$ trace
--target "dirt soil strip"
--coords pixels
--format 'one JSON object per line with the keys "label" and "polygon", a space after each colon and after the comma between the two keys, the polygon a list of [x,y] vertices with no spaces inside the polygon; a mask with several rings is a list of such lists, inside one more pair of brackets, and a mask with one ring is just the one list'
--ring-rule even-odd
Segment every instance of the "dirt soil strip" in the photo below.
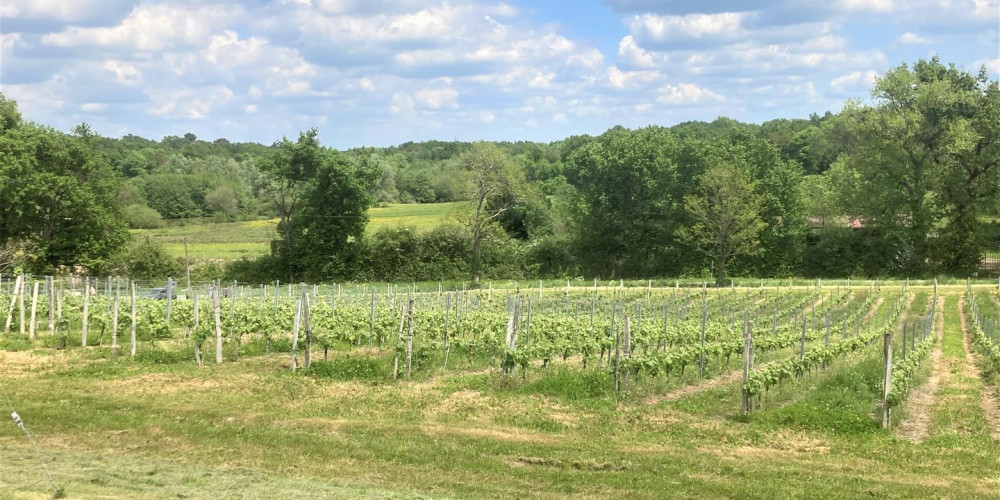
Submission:
{"label": "dirt soil strip", "polygon": [[[992,439],[1000,442],[1000,400],[997,396],[995,389],[983,383],[983,389],[981,401],[981,406],[988,424]],[[965,299],[964,294],[959,301],[959,311],[963,336],[963,344],[966,356],[971,362],[966,364],[967,376],[974,379],[982,379],[978,370],[981,361],[979,354],[975,352],[971,345],[965,309]]]}
{"label": "dirt soil strip", "polygon": [[894,430],[894,434],[898,437],[916,443],[922,442],[928,435],[932,416],[932,410],[936,399],[939,386],[943,383],[947,383],[949,372],[942,369],[942,350],[941,346],[944,326],[944,298],[939,296],[937,308],[940,312],[935,319],[935,346],[929,357],[931,369],[931,373],[927,381],[913,391],[907,399],[904,408],[905,417]]}

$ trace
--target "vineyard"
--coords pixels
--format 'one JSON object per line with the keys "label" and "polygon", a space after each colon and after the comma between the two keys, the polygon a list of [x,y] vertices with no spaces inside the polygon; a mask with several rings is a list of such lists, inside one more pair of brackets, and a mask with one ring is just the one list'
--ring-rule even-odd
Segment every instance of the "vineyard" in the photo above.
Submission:
{"label": "vineyard", "polygon": [[[723,482],[734,453],[755,448],[763,455],[746,458],[764,473],[832,465],[840,455],[875,454],[853,473],[852,492],[877,491],[889,497],[925,496],[927,484],[908,479],[887,490],[880,482],[897,461],[927,455],[951,457],[933,462],[948,476],[948,459],[972,464],[959,476],[931,485],[943,492],[958,485],[974,496],[988,496],[989,476],[975,465],[990,463],[998,450],[985,402],[977,427],[935,417],[943,394],[933,390],[930,407],[921,409],[941,356],[950,356],[948,330],[956,327],[962,305],[984,395],[995,389],[1000,362],[997,287],[898,282],[772,283],[715,288],[696,283],[488,283],[482,290],[439,284],[260,285],[218,284],[169,288],[162,298],[151,298],[148,287],[117,278],[67,281],[19,277],[0,281],[3,321],[4,391],[41,445],[38,457],[30,452],[16,426],[0,435],[6,456],[0,456],[0,478],[17,491],[45,491],[38,462],[77,463],[105,448],[162,462],[162,469],[199,477],[187,468],[216,463],[235,464],[216,471],[220,478],[250,470],[270,474],[259,491],[277,492],[290,477],[328,496],[506,496],[518,493],[517,484],[540,481],[550,494],[601,497],[615,492],[634,497],[699,496],[711,485],[711,496],[741,496]],[[217,496],[217,481],[185,479],[175,488],[103,483],[97,470],[70,467],[55,473],[52,487],[87,491],[157,497],[164,491]],[[827,473],[817,485],[797,472],[787,483],[755,484],[752,496],[803,496],[840,491],[848,476]],[[934,425],[917,438],[898,434],[925,409]],[[245,484],[236,496],[254,496]],[[708,479],[695,472],[708,466]]]}

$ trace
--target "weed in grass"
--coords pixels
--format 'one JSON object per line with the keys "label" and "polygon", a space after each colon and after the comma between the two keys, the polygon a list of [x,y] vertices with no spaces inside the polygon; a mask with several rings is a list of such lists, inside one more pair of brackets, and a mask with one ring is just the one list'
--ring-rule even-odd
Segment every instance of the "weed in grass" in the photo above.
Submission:
{"label": "weed in grass", "polygon": [[771,426],[822,431],[838,434],[863,434],[877,431],[879,427],[872,416],[872,409],[880,397],[881,373],[883,363],[880,357],[872,355],[852,366],[835,367],[832,374],[814,381],[814,386],[802,388],[808,391],[804,398],[773,410],[764,410],[754,415],[750,421]]}
{"label": "weed in grass", "polygon": [[388,368],[388,360],[383,357],[344,356],[336,358],[330,361],[313,361],[309,367],[302,370],[302,374],[318,378],[326,378],[338,380],[386,381],[391,379],[391,374]]}

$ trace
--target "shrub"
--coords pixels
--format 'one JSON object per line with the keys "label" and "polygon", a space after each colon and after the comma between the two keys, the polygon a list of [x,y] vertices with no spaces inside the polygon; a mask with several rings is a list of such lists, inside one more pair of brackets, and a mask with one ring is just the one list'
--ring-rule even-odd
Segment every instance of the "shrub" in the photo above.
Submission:
{"label": "shrub", "polygon": [[154,229],[164,227],[164,221],[160,214],[154,209],[142,204],[133,204],[125,207],[123,211],[130,228],[137,229]]}

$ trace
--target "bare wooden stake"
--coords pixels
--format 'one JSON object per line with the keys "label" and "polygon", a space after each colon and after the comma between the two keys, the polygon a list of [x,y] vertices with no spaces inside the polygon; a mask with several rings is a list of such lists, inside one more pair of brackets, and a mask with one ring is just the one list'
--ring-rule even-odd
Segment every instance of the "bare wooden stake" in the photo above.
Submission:
{"label": "bare wooden stake", "polygon": [[12,294],[4,329],[4,333],[9,333],[13,318],[13,312],[16,305],[19,292],[23,285],[22,276],[18,275],[15,279],[15,282]]}
{"label": "bare wooden stake", "polygon": [[400,355],[398,345],[403,333],[406,316],[404,306],[400,305],[400,320],[396,339],[394,345],[394,349],[395,353],[393,367],[393,378],[398,380],[399,372],[399,359]]}
{"label": "bare wooden stake", "polygon": [[406,376],[408,380],[411,376],[412,356],[414,329],[413,309],[414,301],[411,297],[408,301],[407,311],[408,325],[408,330],[406,348]]}
{"label": "bare wooden stake", "polygon": [[87,339],[89,327],[89,314],[90,290],[89,278],[85,278],[84,285],[83,311],[82,314],[82,324],[81,347],[87,347]]}
{"label": "bare wooden stake", "polygon": [[33,290],[30,313],[29,336],[29,340],[34,340],[36,336],[35,334],[36,330],[37,307],[39,287],[40,283],[35,281],[33,288]]}
{"label": "bare wooden stake", "polygon": [[626,360],[626,368],[622,376],[622,389],[626,390],[629,379],[629,369],[628,362],[631,357],[631,316],[626,314],[625,319],[624,352],[623,353]]}
{"label": "bare wooden stake", "polygon": [[112,322],[112,340],[111,347],[113,356],[117,357],[118,353],[118,331],[119,309],[120,290],[115,287],[113,299]]}
{"label": "bare wooden stake", "polygon": [[616,393],[620,392],[621,388],[620,367],[620,358],[621,348],[620,335],[618,329],[615,327],[615,343],[614,366],[614,381]]}
{"label": "bare wooden stake", "polygon": [[291,363],[290,368],[292,372],[295,372],[297,368],[297,358],[298,342],[300,327],[300,321],[302,309],[302,300],[297,300],[295,304],[295,315],[293,321],[293,337],[292,342]]}
{"label": "bare wooden stake", "polygon": [[25,296],[27,289],[26,277],[22,276],[22,284],[20,292],[18,295],[19,319],[19,333],[23,336],[26,332],[26,319]]}
{"label": "bare wooden stake", "polygon": [[55,298],[55,291],[54,287],[55,283],[53,277],[46,277],[46,289],[48,301],[48,330],[50,334],[55,333],[55,318],[54,314]]}
{"label": "bare wooden stake", "polygon": [[884,336],[884,367],[883,386],[882,409],[882,427],[887,429],[890,425],[890,408],[888,404],[888,399],[891,389],[892,367],[892,334],[887,332]]}
{"label": "bare wooden stake", "polygon": [[216,363],[221,364],[223,360],[223,345],[221,319],[221,297],[221,284],[216,284],[213,296],[213,311],[215,331]]}
{"label": "bare wooden stake", "polygon": [[308,293],[303,293],[303,310],[304,320],[305,338],[304,367],[307,368],[311,365],[311,352],[312,336],[310,314],[310,298]]}
{"label": "bare wooden stake", "polygon": [[748,414],[752,410],[750,393],[746,386],[752,365],[752,344],[751,335],[749,329],[745,329],[744,334],[743,371],[743,377],[742,402],[741,412],[744,414]]}
{"label": "bare wooden stake", "polygon": [[136,292],[136,285],[134,281],[131,281],[130,286],[130,294],[131,310],[130,315],[131,319],[130,334],[130,356],[134,358],[136,354],[137,344],[137,339],[136,335],[137,327],[137,315]]}

